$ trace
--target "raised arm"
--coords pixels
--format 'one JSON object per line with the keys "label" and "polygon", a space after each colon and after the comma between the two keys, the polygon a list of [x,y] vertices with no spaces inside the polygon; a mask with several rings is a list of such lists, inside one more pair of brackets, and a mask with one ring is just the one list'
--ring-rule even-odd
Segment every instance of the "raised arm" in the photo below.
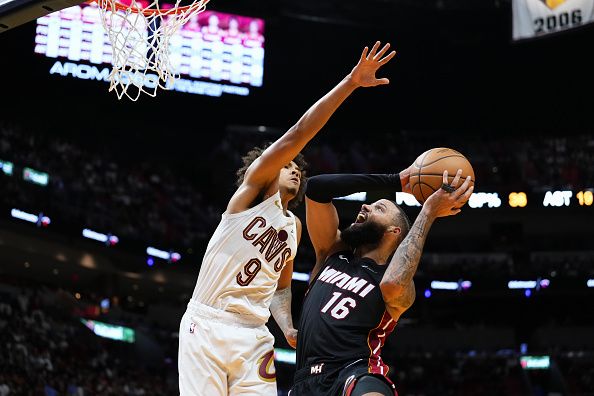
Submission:
{"label": "raised arm", "polygon": [[[250,203],[264,188],[268,188],[273,183],[277,183],[280,169],[292,161],[312,138],[319,132],[336,110],[353,91],[359,87],[372,87],[389,83],[388,78],[377,78],[375,74],[379,68],[388,62],[395,56],[395,50],[385,55],[389,48],[389,44],[384,45],[378,52],[381,43],[377,41],[371,50],[365,47],[357,64],[348,75],[339,82],[333,89],[320,99],[311,107],[306,112],[286,133],[266,149],[260,157],[252,163],[246,172],[243,185],[237,195],[246,196],[241,200]],[[235,211],[231,206],[237,206],[230,204],[230,210]],[[251,191],[245,191],[247,187]]]}
{"label": "raised arm", "polygon": [[286,133],[269,147],[251,166],[246,175],[246,181],[251,184],[266,186],[278,177],[278,171],[296,157],[304,147],[320,130],[324,126],[335,111],[354,90],[359,87],[371,87],[390,83],[387,78],[378,79],[375,75],[377,70],[395,56],[395,50],[383,57],[390,47],[389,43],[379,50],[380,44],[378,40],[370,51],[365,47],[357,64],[350,73],[329,92],[315,103]]}
{"label": "raised arm", "polygon": [[310,282],[314,279],[328,256],[347,247],[340,242],[339,217],[336,209],[332,202],[332,198],[344,196],[357,192],[363,192],[389,190],[400,190],[405,182],[399,174],[330,174],[310,177],[306,189],[306,217],[308,233],[316,254],[316,263],[310,275]]}
{"label": "raised arm", "polygon": [[[460,212],[459,207],[468,200],[474,188],[470,183],[470,178],[467,178],[463,184],[452,193],[440,189],[431,195],[425,202],[408,234],[398,247],[381,281],[380,286],[387,310],[395,321],[414,303],[415,292],[413,278],[417,270],[424,246],[429,230],[436,218],[454,215]],[[452,187],[457,187],[460,180],[461,171],[458,171],[452,183]],[[447,171],[443,175],[443,183],[448,184]]]}

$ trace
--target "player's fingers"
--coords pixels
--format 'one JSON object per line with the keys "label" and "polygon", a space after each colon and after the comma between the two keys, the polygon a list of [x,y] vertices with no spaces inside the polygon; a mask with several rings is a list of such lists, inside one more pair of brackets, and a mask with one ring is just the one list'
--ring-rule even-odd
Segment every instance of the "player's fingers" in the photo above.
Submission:
{"label": "player's fingers", "polygon": [[380,78],[382,79],[377,79],[376,82],[376,86],[379,85],[384,85],[389,84],[389,79],[387,78]]}
{"label": "player's fingers", "polygon": [[451,214],[452,215],[456,215],[461,212],[461,209],[459,208],[454,208],[456,209],[452,209]]}
{"label": "player's fingers", "polygon": [[456,188],[458,185],[461,177],[462,171],[461,169],[458,169],[454,178],[451,184],[452,187]]}
{"label": "player's fingers", "polygon": [[468,189],[463,195],[463,199],[465,202],[470,198],[472,194],[474,189],[474,185],[473,185],[468,188]]}
{"label": "player's fingers", "polygon": [[380,65],[384,65],[385,64],[389,61],[396,55],[396,51],[393,51],[388,54],[388,55],[383,58],[378,62]]}
{"label": "player's fingers", "polygon": [[381,42],[377,41],[376,42],[373,46],[370,52],[369,51],[369,56],[367,56],[368,61],[369,60],[373,59],[378,48]]}
{"label": "player's fingers", "polygon": [[374,57],[373,60],[376,61],[380,59],[387,51],[390,47],[390,43],[386,43],[381,49]]}
{"label": "player's fingers", "polygon": [[456,199],[467,192],[469,188],[471,179],[470,176],[467,176],[463,184],[455,191],[454,195]]}
{"label": "player's fingers", "polygon": [[361,58],[359,59],[363,60],[366,59],[369,49],[366,45],[366,48],[365,46],[362,52]]}
{"label": "player's fingers", "polygon": [[448,171],[446,170],[444,170],[442,179],[442,183],[447,185],[449,184],[448,181]]}

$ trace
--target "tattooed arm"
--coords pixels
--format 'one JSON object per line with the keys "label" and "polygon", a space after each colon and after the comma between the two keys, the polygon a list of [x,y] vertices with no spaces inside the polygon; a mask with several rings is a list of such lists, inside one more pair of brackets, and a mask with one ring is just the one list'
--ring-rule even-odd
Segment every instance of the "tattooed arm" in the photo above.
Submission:
{"label": "tattooed arm", "polygon": [[[388,311],[395,321],[413,304],[415,297],[413,278],[417,270],[428,233],[435,219],[439,217],[454,215],[460,212],[462,204],[468,200],[473,190],[473,186],[470,186],[470,177],[465,182],[453,192],[449,193],[442,189],[438,190],[427,199],[408,234],[400,244],[387,268],[380,285],[383,297]],[[452,187],[457,187],[460,179],[461,171],[458,171],[452,183]],[[443,176],[444,184],[448,180],[446,171]]]}
{"label": "tattooed arm", "polygon": [[413,304],[415,297],[415,291],[413,279],[419,264],[424,244],[430,228],[435,218],[425,205],[415,220],[415,221],[408,234],[400,244],[387,268],[380,285],[383,297],[388,311],[395,321]]}
{"label": "tattooed arm", "polygon": [[[297,340],[297,330],[294,328],[291,311],[291,302],[292,300],[291,285],[293,270],[293,260],[286,263],[281,273],[277,288],[271,300],[270,311],[275,320],[285,336],[290,346],[295,348]],[[299,244],[301,237],[302,228],[301,221],[295,216],[296,221],[297,235],[297,243]]]}
{"label": "tattooed arm", "polygon": [[292,293],[290,287],[284,288],[276,291],[271,301],[270,310],[275,320],[279,326],[288,342],[291,347],[296,348],[297,332],[293,325],[291,310]]}

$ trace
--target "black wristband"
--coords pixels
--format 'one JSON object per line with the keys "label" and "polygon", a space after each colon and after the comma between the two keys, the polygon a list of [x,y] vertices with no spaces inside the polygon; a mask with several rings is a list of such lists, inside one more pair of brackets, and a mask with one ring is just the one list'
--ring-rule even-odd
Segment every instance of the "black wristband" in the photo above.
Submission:
{"label": "black wristband", "polygon": [[321,203],[327,203],[331,202],[333,198],[345,196],[358,192],[363,192],[389,190],[401,191],[401,184],[399,174],[326,174],[308,178],[306,189],[306,196],[312,200]]}

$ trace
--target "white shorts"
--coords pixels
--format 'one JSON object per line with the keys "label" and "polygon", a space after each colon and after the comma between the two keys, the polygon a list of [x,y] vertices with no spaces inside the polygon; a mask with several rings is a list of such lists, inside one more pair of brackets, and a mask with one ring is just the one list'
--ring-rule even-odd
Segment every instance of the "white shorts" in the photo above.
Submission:
{"label": "white shorts", "polygon": [[268,395],[273,396],[277,395],[274,361],[274,338],[265,325],[254,323],[235,314],[214,309],[191,300],[180,324],[178,364],[180,396],[187,396]]}

